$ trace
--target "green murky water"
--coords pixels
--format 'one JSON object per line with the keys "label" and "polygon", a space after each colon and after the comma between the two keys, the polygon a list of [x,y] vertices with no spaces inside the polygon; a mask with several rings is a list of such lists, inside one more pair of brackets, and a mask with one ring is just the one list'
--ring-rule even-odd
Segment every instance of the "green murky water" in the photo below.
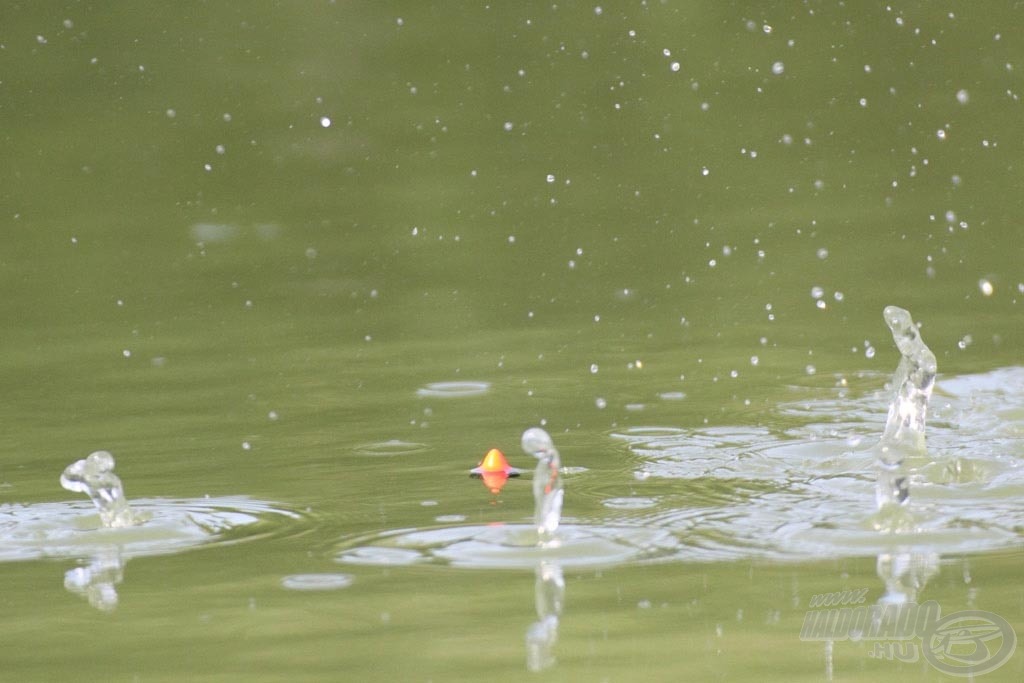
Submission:
{"label": "green murky water", "polygon": [[[0,560],[0,673],[5,680],[864,680],[945,680],[931,664],[873,657],[877,641],[800,639],[813,595],[865,588],[868,606],[886,594],[878,554],[921,564],[918,600],[997,614],[1024,636],[1020,501],[1024,452],[1024,245],[1020,125],[1024,64],[1020,9],[1008,4],[701,3],[559,4],[141,3],[57,6],[26,3],[0,7],[0,378]],[[390,548],[392,562],[336,562],[400,534],[530,521],[530,478],[512,479],[497,497],[466,475],[490,446],[502,448],[516,467],[533,468],[517,446],[522,429],[544,422],[567,465],[565,518],[578,529],[656,529],[673,537],[666,558],[564,568],[564,600],[545,670],[529,673],[526,632],[538,618],[532,569],[452,567],[435,548]],[[929,434],[933,464],[925,463],[911,497],[945,530],[901,555],[859,530],[873,506],[872,474],[860,451],[880,435],[888,398],[881,390],[898,358],[879,313],[887,303],[910,309],[940,364]],[[95,540],[87,501],[59,488],[63,467],[99,448],[113,452],[129,498],[165,522],[151,536]],[[486,382],[486,390],[452,397],[428,390],[437,382]],[[1020,651],[983,680],[1021,680],[1024,658]]]}

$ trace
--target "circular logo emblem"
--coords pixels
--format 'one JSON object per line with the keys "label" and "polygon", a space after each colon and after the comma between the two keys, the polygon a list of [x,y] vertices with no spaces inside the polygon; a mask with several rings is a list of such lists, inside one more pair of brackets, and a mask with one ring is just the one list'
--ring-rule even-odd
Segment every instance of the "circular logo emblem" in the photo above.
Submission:
{"label": "circular logo emblem", "polygon": [[1016,650],[1017,638],[1012,626],[1003,618],[993,613],[979,610],[965,610],[950,614],[935,621],[922,635],[922,649],[924,658],[937,670],[950,675],[963,677],[980,675],[991,672],[1004,664]]}

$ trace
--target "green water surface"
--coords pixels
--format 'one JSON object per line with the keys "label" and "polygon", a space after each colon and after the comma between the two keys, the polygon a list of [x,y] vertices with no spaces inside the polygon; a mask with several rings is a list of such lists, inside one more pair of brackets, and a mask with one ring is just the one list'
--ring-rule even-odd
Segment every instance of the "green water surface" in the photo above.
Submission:
{"label": "green water surface", "polygon": [[[98,448],[114,452],[129,498],[248,496],[303,515],[297,522],[267,521],[266,536],[127,562],[114,611],[100,611],[64,588],[64,574],[88,557],[0,563],[0,679],[16,681],[414,681],[947,680],[924,661],[901,663],[870,657],[870,643],[800,641],[800,629],[812,594],[866,588],[871,604],[884,592],[872,555],[778,563],[753,558],[568,570],[554,667],[527,672],[524,633],[535,617],[533,572],[335,564],[341,539],[437,524],[438,515],[460,515],[470,524],[528,520],[533,510],[529,480],[512,480],[498,497],[465,475],[489,447],[501,447],[519,467],[533,467],[517,449],[520,432],[544,421],[567,465],[588,470],[567,482],[566,513],[590,521],[614,518],[605,498],[685,491],[686,480],[638,481],[626,449],[609,435],[631,426],[799,429],[799,421],[772,409],[785,400],[877,391],[899,359],[879,314],[890,303],[910,309],[947,377],[1024,364],[1024,265],[1023,8],[1007,2],[686,2],[575,3],[257,2],[3,3],[0,19],[0,505],[76,500],[57,483],[64,466]],[[1016,548],[947,557],[921,594],[951,612],[971,608],[1000,614],[1024,637],[1023,553]],[[323,593],[286,590],[282,578],[306,573],[346,573],[352,585]],[[485,394],[462,398],[422,398],[416,390],[445,380],[488,382]],[[365,447],[395,439],[425,446],[413,455],[373,455]],[[1020,651],[984,681],[1024,679]]]}

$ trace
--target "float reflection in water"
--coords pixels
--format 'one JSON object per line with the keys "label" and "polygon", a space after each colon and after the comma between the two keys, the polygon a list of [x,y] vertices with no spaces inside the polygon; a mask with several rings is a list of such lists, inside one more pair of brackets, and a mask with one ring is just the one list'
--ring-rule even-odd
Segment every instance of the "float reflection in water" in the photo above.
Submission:
{"label": "float reflection in water", "polygon": [[114,472],[114,457],[104,451],[98,451],[66,468],[60,482],[66,489],[87,494],[92,504],[75,502],[0,505],[0,562],[21,561],[53,558],[78,560],[80,564],[65,573],[64,582],[66,590],[83,596],[96,608],[110,611],[118,605],[116,585],[123,582],[126,562],[135,557],[171,554],[201,546],[239,542],[287,532],[304,516],[274,504],[242,497],[186,499],[137,499],[129,506],[120,480]]}

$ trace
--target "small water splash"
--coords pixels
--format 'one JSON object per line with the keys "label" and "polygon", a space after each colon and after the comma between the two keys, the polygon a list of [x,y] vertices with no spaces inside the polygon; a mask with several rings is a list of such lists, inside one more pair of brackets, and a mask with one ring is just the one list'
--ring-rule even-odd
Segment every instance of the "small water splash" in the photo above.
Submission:
{"label": "small water splash", "polygon": [[879,513],[893,515],[892,508],[906,504],[909,497],[909,476],[906,462],[912,457],[926,455],[925,428],[928,404],[934,386],[937,369],[936,357],[925,344],[908,311],[895,306],[887,306],[884,310],[884,318],[892,333],[894,341],[902,356],[892,380],[894,392],[883,434],[875,449],[878,477],[876,495]]}
{"label": "small water splash", "polygon": [[77,461],[66,468],[59,479],[62,487],[70,491],[88,494],[98,511],[104,528],[122,528],[136,525],[142,521],[132,511],[125,497],[121,480],[113,471],[115,464],[112,454],[106,451],[97,451],[90,454],[87,458]]}
{"label": "small water splash", "polygon": [[560,522],[564,494],[560,456],[549,434],[541,428],[530,428],[522,434],[521,444],[524,451],[538,459],[533,481],[533,492],[535,503],[534,522],[537,528],[538,542],[540,546],[547,547],[556,543],[555,534]]}

